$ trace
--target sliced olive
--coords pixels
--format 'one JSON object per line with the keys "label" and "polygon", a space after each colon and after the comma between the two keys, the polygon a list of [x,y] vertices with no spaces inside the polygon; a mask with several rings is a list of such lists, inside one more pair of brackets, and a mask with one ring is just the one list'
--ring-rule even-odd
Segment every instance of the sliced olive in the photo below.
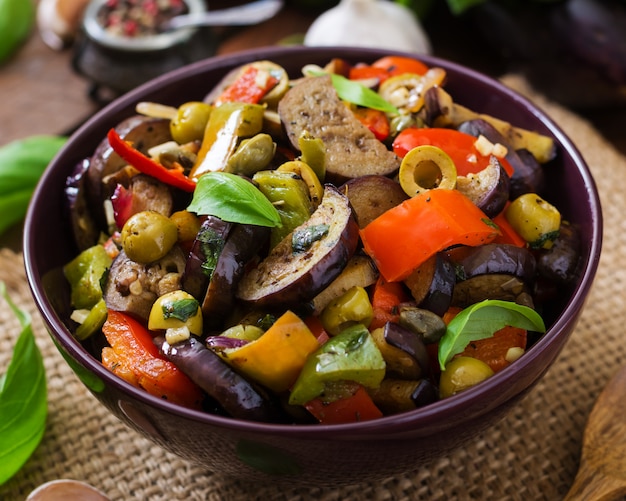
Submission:
{"label": "sliced olive", "polygon": [[154,211],[143,211],[135,214],[128,219],[122,229],[121,236],[122,246],[127,256],[134,261],[145,264],[157,261],[165,256],[177,242],[178,236],[178,230],[176,224],[169,218]]}
{"label": "sliced olive", "polygon": [[476,358],[460,356],[454,359],[447,364],[445,370],[441,372],[439,390],[441,398],[446,398],[468,389],[485,380],[494,375],[493,370],[484,362]]}
{"label": "sliced olive", "polygon": [[399,172],[399,181],[402,188],[406,194],[412,197],[424,191],[437,188],[444,189],[453,189],[456,187],[457,177],[456,167],[450,156],[441,149],[432,145],[422,145],[414,148],[408,152],[402,161]]}

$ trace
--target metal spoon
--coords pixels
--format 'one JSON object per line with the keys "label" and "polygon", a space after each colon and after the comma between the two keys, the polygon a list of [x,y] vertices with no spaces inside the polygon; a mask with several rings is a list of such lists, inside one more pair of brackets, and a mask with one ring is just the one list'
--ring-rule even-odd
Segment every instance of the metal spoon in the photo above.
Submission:
{"label": "metal spoon", "polygon": [[236,26],[251,25],[259,23],[269,19],[276,15],[283,6],[284,0],[258,0],[253,2],[239,6],[230,8],[191,14],[176,16],[162,23],[159,27],[159,31],[164,32],[175,30],[182,28],[204,26]]}
{"label": "metal spoon", "polygon": [[584,432],[581,458],[577,475],[564,501],[610,501],[620,499],[626,495],[626,367],[622,367],[611,379],[598,398],[589,416]]}
{"label": "metal spoon", "polygon": [[70,500],[93,501],[110,501],[110,499],[101,492],[87,483],[69,479],[59,479],[44,483],[31,492],[25,501],[66,501]]}

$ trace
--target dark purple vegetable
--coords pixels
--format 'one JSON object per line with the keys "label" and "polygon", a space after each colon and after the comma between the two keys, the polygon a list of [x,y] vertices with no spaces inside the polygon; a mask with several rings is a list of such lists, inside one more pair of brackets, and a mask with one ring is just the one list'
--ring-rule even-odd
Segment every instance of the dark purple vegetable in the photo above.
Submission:
{"label": "dark purple vegetable", "polygon": [[448,258],[444,253],[437,253],[410,274],[404,281],[416,302],[420,307],[432,311],[438,315],[443,315],[450,305],[456,277],[455,270]]}
{"label": "dark purple vegetable", "polygon": [[430,365],[429,357],[421,337],[414,332],[398,324],[391,322],[387,322],[383,328],[383,333],[385,341],[390,345],[401,350],[409,355],[418,364],[420,371],[419,377],[423,377],[428,374]]}
{"label": "dark purple vegetable", "polygon": [[270,422],[280,420],[280,413],[276,405],[249,382],[236,372],[215,353],[210,350],[196,338],[192,337],[185,341],[170,345],[166,342],[160,343],[162,353],[184,373],[210,396],[218,402],[228,414],[235,418],[256,421]]}
{"label": "dark purple vegetable", "polygon": [[435,343],[439,341],[446,331],[446,325],[441,316],[429,310],[417,307],[413,304],[405,303],[400,305],[399,310],[399,324],[403,327],[419,335],[425,344]]}
{"label": "dark purple vegetable", "polygon": [[464,308],[487,299],[496,299],[514,302],[534,308],[534,302],[530,292],[529,286],[522,280],[514,275],[506,274],[483,274],[458,282],[454,289],[452,301],[452,306]]}
{"label": "dark purple vegetable", "polygon": [[504,208],[510,196],[511,180],[499,161],[495,156],[491,156],[488,166],[477,173],[457,177],[457,189],[465,195],[479,208],[489,217],[494,217],[500,213]]}
{"label": "dark purple vegetable", "polygon": [[464,246],[454,248],[447,251],[447,255],[454,264],[460,280],[465,280],[478,275],[489,274],[507,274],[518,277],[525,282],[531,284],[535,277],[536,265],[535,257],[529,249],[507,244],[491,244],[475,247]]}
{"label": "dark purple vegetable", "polygon": [[203,301],[209,282],[214,271],[220,254],[225,244],[227,238],[233,226],[233,223],[226,222],[214,216],[208,216],[202,223],[197,235],[192,245],[187,261],[182,281],[183,289],[196,298],[199,302]]}
{"label": "dark purple vegetable", "polygon": [[540,251],[537,255],[537,271],[540,276],[554,282],[559,285],[570,285],[577,279],[580,269],[581,242],[580,235],[580,229],[576,226],[572,225],[565,221],[563,221],[560,226],[559,235],[550,249]]}
{"label": "dark purple vegetable", "polygon": [[284,308],[308,302],[327,286],[340,274],[355,251],[358,243],[358,227],[354,219],[348,199],[333,186],[326,184],[322,201],[309,220],[294,230],[294,232],[307,230],[316,227],[327,226],[328,230],[321,238],[312,243],[308,250],[295,252],[290,237],[284,238],[258,266],[245,274],[239,284],[237,296],[244,301],[261,306],[280,306]]}
{"label": "dark purple vegetable", "polygon": [[[110,198],[116,185],[109,182],[107,178],[124,167],[126,163],[111,147],[106,137],[101,142],[90,159],[90,164],[87,174],[87,182],[86,186],[88,197],[92,204],[91,208],[100,226],[106,228],[106,220],[102,204],[106,198]],[[118,124],[115,128],[118,133],[124,140],[133,142],[133,146],[143,153],[147,153],[148,149],[171,140],[170,128],[168,119],[152,118],[141,116],[133,116]]]}
{"label": "dark purple vegetable", "polygon": [[123,250],[113,261],[104,290],[104,298],[108,308],[128,313],[137,318],[147,322],[152,305],[158,296],[181,288],[181,279],[185,266],[185,256],[179,246],[175,245],[165,257],[148,265],[136,262],[130,259]]}
{"label": "dark purple vegetable", "polygon": [[67,177],[65,188],[65,197],[75,243],[80,251],[84,250],[96,244],[100,233],[92,214],[86,196],[85,188],[86,178],[86,173],[90,163],[88,158],[77,164],[71,176]]}
{"label": "dark purple vegetable", "polygon": [[214,336],[208,336],[206,340],[206,346],[214,351],[226,349],[237,348],[241,347],[248,343],[249,341],[243,339],[230,337],[226,336],[216,335]]}
{"label": "dark purple vegetable", "polygon": [[270,228],[261,226],[237,224],[230,232],[219,256],[202,304],[202,310],[206,327],[216,327],[222,324],[225,317],[231,313],[238,285],[247,265],[267,243],[270,237]]}
{"label": "dark purple vegetable", "polygon": [[507,148],[506,159],[513,168],[513,174],[510,180],[510,198],[514,199],[523,194],[529,192],[540,193],[545,185],[545,176],[542,167],[533,156],[524,154],[520,156],[503,135],[492,125],[486,121],[481,119],[473,119],[465,122],[458,127],[460,131],[476,137],[483,136],[494,144],[499,143]]}
{"label": "dark purple vegetable", "polygon": [[372,399],[379,409],[386,414],[396,414],[402,412],[410,411],[436,401],[438,397],[436,389],[430,381],[426,379],[412,380],[386,378],[377,389],[368,391]]}

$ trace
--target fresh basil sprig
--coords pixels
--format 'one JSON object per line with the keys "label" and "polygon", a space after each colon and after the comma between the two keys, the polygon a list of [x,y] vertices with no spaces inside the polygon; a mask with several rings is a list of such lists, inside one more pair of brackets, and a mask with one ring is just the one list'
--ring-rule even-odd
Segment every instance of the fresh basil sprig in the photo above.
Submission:
{"label": "fresh basil sprig", "polygon": [[224,172],[211,172],[201,176],[198,180],[191,204],[188,206],[188,210],[200,215],[212,215],[229,222],[248,224],[270,227],[276,227],[281,225],[281,220],[278,211],[272,204],[249,180],[233,174]]}
{"label": "fresh basil sprig", "polygon": [[439,342],[438,358],[441,369],[445,371],[445,366],[456,354],[461,353],[470,342],[490,337],[497,331],[507,326],[516,327],[536,332],[544,333],[546,329],[543,320],[539,314],[531,308],[511,302],[498,300],[486,300],[470,306],[461,311],[448,325],[446,332]]}
{"label": "fresh basil sprig", "polygon": [[66,137],[50,135],[37,135],[8,143],[0,148],[0,234],[14,224],[23,219],[36,184],[49,163],[67,141]]}
{"label": "fresh basil sprig", "polygon": [[376,92],[358,82],[350,80],[338,74],[331,74],[332,83],[340,99],[361,106],[393,114],[399,114],[398,109],[383,98]]}
{"label": "fresh basil sprig", "polygon": [[38,446],[44,434],[47,416],[47,390],[45,372],[42,355],[37,346],[28,313],[19,309],[12,301],[7,293],[5,284],[0,281],[0,293],[18,318],[22,328],[13,351],[13,355],[6,372],[0,378],[0,486],[12,477],[23,465]]}

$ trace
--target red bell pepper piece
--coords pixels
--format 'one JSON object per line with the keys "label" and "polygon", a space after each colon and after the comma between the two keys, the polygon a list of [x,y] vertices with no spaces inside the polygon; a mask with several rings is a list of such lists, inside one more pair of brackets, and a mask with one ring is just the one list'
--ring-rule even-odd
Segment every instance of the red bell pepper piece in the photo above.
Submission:
{"label": "red bell pepper piece", "polygon": [[[268,72],[253,66],[248,66],[239,76],[236,80],[225,89],[216,101],[216,105],[226,102],[241,102],[255,104],[259,103],[264,96],[278,83],[278,79],[273,76]],[[265,75],[259,75],[259,71],[264,71]]]}
{"label": "red bell pepper piece", "polygon": [[355,391],[347,396],[330,402],[326,402],[320,397],[312,400],[305,404],[305,408],[322,424],[337,424],[357,422],[380,418],[383,414],[374,403],[369,395],[362,385],[358,385]]}
{"label": "red bell pepper piece", "polygon": [[203,398],[203,393],[193,382],[172,363],[160,354],[158,348],[153,342],[150,332],[141,323],[124,313],[108,309],[107,318],[102,330],[110,346],[102,349],[102,359],[103,365],[133,385],[143,389],[153,395],[184,406],[199,409]]}
{"label": "red bell pepper piece", "polygon": [[407,200],[382,214],[359,232],[366,252],[374,261],[384,278],[389,281],[398,281],[403,279],[435,253],[456,244],[475,246],[491,242],[500,232],[486,215],[458,190],[433,189],[421,193]]}
{"label": "red bell pepper piece", "polygon": [[511,225],[506,218],[503,211],[493,218],[493,222],[500,228],[500,234],[494,239],[494,243],[511,244],[522,248],[527,246],[527,242],[523,239]]}
{"label": "red bell pepper piece", "polygon": [[[404,130],[397,135],[392,144],[394,153],[402,158],[413,148],[423,145],[433,145],[445,151],[452,159],[456,167],[458,175],[466,175],[479,172],[489,165],[489,155],[483,155],[476,149],[475,145],[477,138],[471,135],[453,129],[441,128],[418,128],[412,127]],[[509,176],[513,174],[513,168],[505,158],[498,158],[500,162]]]}
{"label": "red bell pepper piece", "polygon": [[427,65],[416,59],[402,56],[385,56],[372,63],[371,67],[383,69],[388,72],[390,76],[394,76],[409,73],[423,75],[430,69]]}
{"label": "red bell pepper piece", "polygon": [[399,312],[399,305],[404,302],[410,299],[404,288],[403,284],[399,282],[388,282],[380,275],[373,289],[371,301],[374,315],[373,319],[369,326],[370,331],[383,326],[388,322],[396,322],[400,319]]}
{"label": "red bell pepper piece", "polygon": [[378,140],[383,141],[389,136],[390,128],[389,121],[386,114],[382,111],[369,108],[358,107],[353,109],[353,113],[355,117],[373,133]]}
{"label": "red bell pepper piece", "polygon": [[193,192],[197,184],[185,175],[181,170],[168,169],[136,149],[128,142],[122,139],[113,128],[108,131],[107,138],[110,145],[115,152],[127,162],[141,172],[157,179],[162,182],[187,192]]}

